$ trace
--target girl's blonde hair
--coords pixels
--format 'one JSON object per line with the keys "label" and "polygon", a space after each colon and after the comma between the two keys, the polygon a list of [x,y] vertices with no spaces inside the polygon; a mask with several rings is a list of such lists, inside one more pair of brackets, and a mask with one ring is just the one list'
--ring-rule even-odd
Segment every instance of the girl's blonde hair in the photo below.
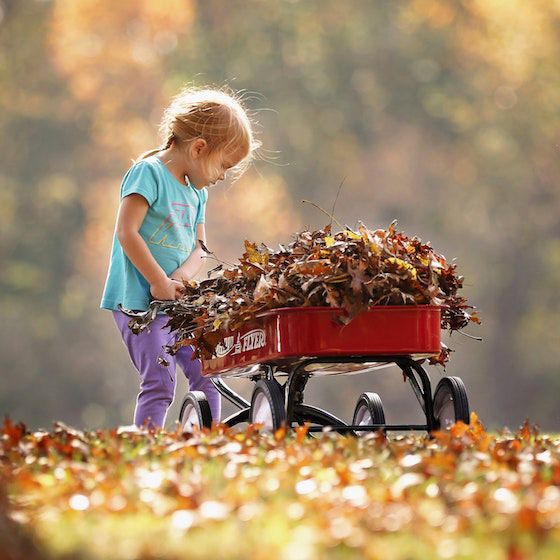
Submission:
{"label": "girl's blonde hair", "polygon": [[254,137],[252,124],[240,97],[235,93],[218,89],[206,89],[189,87],[184,89],[175,97],[165,111],[160,127],[160,134],[164,142],[160,148],[143,153],[138,159],[144,159],[170,147],[175,143],[188,143],[199,138],[205,139],[209,148],[208,154],[210,158],[221,154],[225,151],[234,151],[245,155],[233,170],[239,176],[251,162],[260,144]]}

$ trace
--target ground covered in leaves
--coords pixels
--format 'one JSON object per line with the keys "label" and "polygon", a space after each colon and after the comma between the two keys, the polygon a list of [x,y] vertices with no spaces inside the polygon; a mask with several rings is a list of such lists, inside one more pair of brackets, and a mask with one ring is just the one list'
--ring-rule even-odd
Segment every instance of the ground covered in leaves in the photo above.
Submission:
{"label": "ground covered in leaves", "polygon": [[488,435],[474,415],[469,426],[459,423],[448,433],[436,433],[434,438],[418,435],[385,436],[378,432],[359,439],[326,432],[312,439],[302,427],[291,433],[261,434],[252,428],[237,434],[224,427],[193,434],[140,431],[126,428],[110,431],[82,432],[58,423],[52,431],[28,432],[23,425],[6,421],[0,432],[0,558],[31,560],[53,558],[100,559],[350,559],[400,559],[473,558],[518,560],[558,558],[560,547],[560,438],[540,435],[527,424],[515,434]]}

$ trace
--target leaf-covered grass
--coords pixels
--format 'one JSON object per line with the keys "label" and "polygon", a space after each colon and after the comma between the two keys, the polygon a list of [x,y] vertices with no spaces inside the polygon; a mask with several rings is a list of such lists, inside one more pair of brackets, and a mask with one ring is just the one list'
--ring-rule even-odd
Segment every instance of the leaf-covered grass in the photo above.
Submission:
{"label": "leaf-covered grass", "polygon": [[471,558],[520,560],[557,558],[560,547],[560,438],[541,435],[527,424],[515,434],[489,435],[474,416],[469,426],[459,423],[448,433],[435,433],[433,438],[409,434],[387,438],[381,432],[358,438],[327,433],[311,438],[302,427],[294,432],[265,435],[251,428],[237,434],[224,427],[193,434],[125,429],[84,433],[58,423],[52,432],[28,433],[23,425],[6,422],[0,433],[0,534],[1,558],[152,559],[400,559]]}

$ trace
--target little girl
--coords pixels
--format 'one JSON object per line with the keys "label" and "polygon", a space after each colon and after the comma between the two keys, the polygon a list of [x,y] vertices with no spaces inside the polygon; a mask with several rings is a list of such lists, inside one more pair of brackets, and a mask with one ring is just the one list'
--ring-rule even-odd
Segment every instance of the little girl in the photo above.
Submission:
{"label": "little girl", "polygon": [[[169,319],[164,315],[159,316],[150,324],[150,328],[135,336],[128,328],[129,318],[119,310],[119,303],[124,309],[147,310],[151,299],[172,300],[180,298],[184,280],[191,280],[201,268],[205,254],[199,242],[205,243],[205,209],[208,193],[206,188],[225,178],[228,169],[241,174],[250,162],[258,144],[254,139],[251,123],[240,101],[233,95],[218,90],[192,89],[182,90],[165,112],[161,127],[165,143],[161,148],[143,154],[126,173],[120,188],[120,201],[108,274],[100,307],[111,310],[131,359],[141,378],[134,419],[135,425],[164,426],[167,411],[174,398],[176,364],[180,366],[188,380],[190,391],[201,390],[207,395],[214,422],[220,421],[220,396],[210,380],[202,377],[200,360],[191,360],[192,348],[184,345],[175,356],[166,355],[163,347],[169,344],[171,336],[163,327]],[[161,355],[170,365],[161,365],[158,359]]]}

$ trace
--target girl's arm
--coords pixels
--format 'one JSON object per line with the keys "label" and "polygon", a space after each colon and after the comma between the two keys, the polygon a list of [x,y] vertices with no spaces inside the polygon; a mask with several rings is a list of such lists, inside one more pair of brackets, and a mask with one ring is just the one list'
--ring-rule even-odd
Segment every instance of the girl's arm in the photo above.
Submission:
{"label": "girl's arm", "polygon": [[120,204],[117,218],[116,235],[126,255],[147,281],[150,285],[150,293],[155,299],[166,300],[175,300],[181,296],[183,287],[181,283],[168,277],[153,256],[139,232],[141,226],[149,206],[147,200],[139,194],[132,194],[123,198]]}
{"label": "girl's arm", "polygon": [[181,281],[189,281],[199,272],[203,264],[203,260],[206,255],[206,253],[200,245],[199,240],[206,244],[205,228],[204,224],[197,224],[196,231],[197,240],[196,247],[183,264],[170,275],[170,278]]}

